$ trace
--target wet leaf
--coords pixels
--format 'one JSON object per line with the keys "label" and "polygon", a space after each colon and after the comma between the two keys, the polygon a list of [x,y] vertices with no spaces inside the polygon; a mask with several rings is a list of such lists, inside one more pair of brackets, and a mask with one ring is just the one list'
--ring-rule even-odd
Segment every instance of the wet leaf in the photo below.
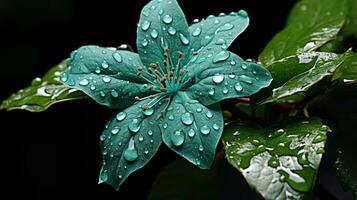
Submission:
{"label": "wet leaf", "polygon": [[356,83],[357,81],[357,53],[353,53],[355,54],[350,55],[341,66],[337,69],[332,78],[332,80],[334,80],[338,79],[345,83],[349,84],[350,83]]}
{"label": "wet leaf", "polygon": [[347,8],[346,0],[325,0],[322,4],[320,0],[304,0],[297,3],[292,10],[288,19],[287,26],[272,39],[259,56],[259,60],[265,65],[269,65],[276,61],[295,54],[314,51],[329,41],[336,37],[336,36],[342,27],[346,18]]}
{"label": "wet leaf", "polygon": [[32,82],[31,86],[20,90],[17,93],[13,94],[7,99],[2,102],[0,109],[12,110],[19,109],[25,110],[33,112],[41,112],[49,108],[53,104],[65,101],[80,99],[88,97],[83,93],[77,90],[64,85],[59,81],[59,77],[61,73],[67,68],[65,60],[58,65],[54,67],[42,78],[35,78]]}
{"label": "wet leaf", "polygon": [[326,138],[326,134],[330,129],[321,123],[319,119],[314,118],[307,120],[291,120],[286,123],[281,123],[269,128],[265,129],[254,123],[232,123],[225,129],[223,137],[226,156],[227,160],[242,173],[251,187],[261,194],[264,198],[269,200],[290,199],[302,199],[313,187],[317,171],[324,149]]}
{"label": "wet leaf", "polygon": [[342,65],[351,54],[348,50],[345,54],[339,55],[331,53],[314,52],[302,54],[304,58],[300,57],[300,59],[304,59],[304,63],[310,62],[315,59],[312,66],[309,70],[295,76],[288,81],[280,87],[273,89],[273,93],[271,97],[270,97],[262,102],[265,103],[275,102],[282,103],[294,103],[298,102],[303,99],[305,94],[314,86],[326,77],[332,76],[337,69]]}
{"label": "wet leaf", "polygon": [[172,163],[165,168],[158,177],[152,187],[152,190],[149,196],[148,200],[165,200],[169,199],[171,200],[200,199],[218,199],[218,186],[216,182],[216,173],[213,169],[208,171],[206,170],[201,170],[191,165],[187,162],[183,160],[177,160]]}

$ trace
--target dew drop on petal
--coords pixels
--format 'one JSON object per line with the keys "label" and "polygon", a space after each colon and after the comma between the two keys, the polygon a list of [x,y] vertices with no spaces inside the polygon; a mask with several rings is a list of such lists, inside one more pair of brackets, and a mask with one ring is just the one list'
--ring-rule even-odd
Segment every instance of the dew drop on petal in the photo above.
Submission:
{"label": "dew drop on petal", "polygon": [[240,81],[241,81],[248,84],[252,84],[253,83],[253,79],[251,77],[244,75],[240,75],[239,77]]}
{"label": "dew drop on petal", "polygon": [[148,30],[151,24],[149,21],[144,21],[141,26],[142,30],[144,31]]}
{"label": "dew drop on petal", "polygon": [[168,32],[170,35],[175,35],[176,33],[176,29],[172,27],[169,27]]}
{"label": "dew drop on petal", "polygon": [[120,128],[118,127],[114,127],[111,131],[112,134],[115,135],[120,131]]}
{"label": "dew drop on petal", "polygon": [[111,78],[108,76],[104,76],[102,79],[104,83],[110,83],[111,82]]}
{"label": "dew drop on petal", "polygon": [[178,147],[182,145],[184,143],[185,137],[183,133],[184,132],[182,132],[178,130],[179,131],[175,131],[175,133],[170,135],[172,136],[170,137],[172,144]]}
{"label": "dew drop on petal", "polygon": [[107,69],[109,66],[107,62],[105,61],[103,61],[101,65],[104,69]]}
{"label": "dew drop on petal", "polygon": [[158,36],[158,31],[155,29],[153,29],[150,34],[153,39],[156,39]]}
{"label": "dew drop on petal", "polygon": [[124,151],[123,155],[125,160],[129,161],[127,162],[132,162],[136,160],[138,158],[138,154],[136,149],[135,147],[135,143],[133,139],[131,138],[129,142],[128,148]]}
{"label": "dew drop on petal", "polygon": [[212,81],[217,84],[218,84],[222,83],[224,79],[224,75],[218,74],[216,76],[215,74],[212,78]]}
{"label": "dew drop on petal", "polygon": [[205,125],[201,127],[200,132],[204,135],[208,135],[210,132],[210,128],[206,125]]}
{"label": "dew drop on petal", "polygon": [[142,44],[143,48],[144,47],[148,46],[148,40],[145,38],[144,38],[141,44]]}
{"label": "dew drop on petal", "polygon": [[126,117],[126,112],[120,112],[116,115],[116,119],[119,121],[121,121],[125,119]]}
{"label": "dew drop on petal", "polygon": [[234,87],[237,92],[241,92],[243,89],[242,85],[241,84],[237,82]]}
{"label": "dew drop on petal", "polygon": [[217,131],[218,129],[219,131],[219,127],[216,123],[214,124],[213,125],[213,129]]}
{"label": "dew drop on petal", "polygon": [[230,57],[230,53],[227,51],[222,51],[220,52],[213,57],[213,63],[216,63],[221,62],[226,60]]}
{"label": "dew drop on petal", "polygon": [[133,119],[131,123],[128,125],[128,129],[133,133],[137,133],[140,129],[141,128],[141,124],[139,120],[137,119]]}
{"label": "dew drop on petal", "polygon": [[143,110],[143,114],[147,116],[151,116],[154,112],[155,111],[153,107],[149,108],[145,110]]}
{"label": "dew drop on petal", "polygon": [[197,27],[192,33],[192,34],[194,37],[199,36],[201,32],[201,28],[199,27]]}
{"label": "dew drop on petal", "polygon": [[185,36],[181,33],[179,34],[181,42],[185,45],[188,45],[189,43],[189,41],[186,36]]}
{"label": "dew drop on petal", "polygon": [[188,112],[185,113],[181,115],[181,120],[183,124],[187,125],[191,125],[193,123],[194,119],[192,114]]}
{"label": "dew drop on petal", "polygon": [[214,88],[210,88],[208,92],[208,94],[212,96],[213,94],[214,96],[214,92],[215,94]]}
{"label": "dew drop on petal", "polygon": [[116,53],[112,53],[114,54],[112,55],[115,60],[119,63],[123,62],[122,61],[122,57],[118,52],[114,52]]}
{"label": "dew drop on petal", "polygon": [[206,114],[206,115],[208,118],[212,118],[213,117],[213,113],[212,112],[208,110]]}
{"label": "dew drop on petal", "polygon": [[192,138],[192,136],[193,138],[195,134],[195,130],[191,128],[190,130],[189,128],[188,135],[188,136]]}
{"label": "dew drop on petal", "polygon": [[60,79],[62,82],[66,82],[68,80],[68,76],[67,73],[63,72],[65,73],[63,73],[60,75]]}
{"label": "dew drop on petal", "polygon": [[79,85],[83,86],[87,86],[89,83],[90,82],[86,79],[81,79],[83,80],[79,81]]}
{"label": "dew drop on petal", "polygon": [[113,89],[112,91],[111,89],[111,93],[112,97],[117,98],[119,95],[117,91]]}
{"label": "dew drop on petal", "polygon": [[150,136],[154,135],[152,134],[154,133],[150,130],[146,133]]}
{"label": "dew drop on petal", "polygon": [[248,16],[247,12],[244,10],[240,10],[239,12],[238,10],[238,15],[244,18],[247,18]]}
{"label": "dew drop on petal", "polygon": [[169,24],[173,21],[172,17],[169,15],[165,15],[162,19],[164,23]]}

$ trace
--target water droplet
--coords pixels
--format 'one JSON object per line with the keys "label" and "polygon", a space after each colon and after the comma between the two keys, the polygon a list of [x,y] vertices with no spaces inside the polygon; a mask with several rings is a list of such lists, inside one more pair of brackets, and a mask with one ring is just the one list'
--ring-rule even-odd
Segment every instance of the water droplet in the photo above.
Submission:
{"label": "water droplet", "polygon": [[226,60],[230,57],[230,53],[227,51],[222,51],[220,52],[213,57],[213,63],[221,62]]}
{"label": "water droplet", "polygon": [[155,29],[153,29],[150,34],[152,38],[156,39],[158,36],[158,31]]}
{"label": "water droplet", "polygon": [[237,92],[241,92],[243,89],[242,85],[241,84],[237,82],[234,87]]}
{"label": "water droplet", "polygon": [[140,129],[141,128],[141,124],[139,120],[137,119],[133,119],[131,123],[128,125],[128,129],[133,133],[137,133]]}
{"label": "water droplet", "polygon": [[273,132],[273,133],[268,136],[270,137],[274,137],[272,138],[277,137],[278,137],[285,133],[285,130],[283,129],[279,129]]}
{"label": "water droplet", "polygon": [[97,74],[101,73],[101,70],[98,66],[95,71]]}
{"label": "water droplet", "polygon": [[165,124],[164,122],[163,127],[165,130],[168,126],[168,124],[166,123]]}
{"label": "water droplet", "polygon": [[122,57],[118,52],[114,52],[116,53],[112,53],[114,54],[112,55],[115,60],[119,63],[123,62],[122,61]]}
{"label": "water droplet", "polygon": [[184,113],[186,114],[181,115],[181,120],[183,124],[187,125],[191,125],[193,123],[194,119],[192,114],[188,112]]}
{"label": "water droplet", "polygon": [[107,95],[102,91],[100,91],[100,95],[101,97],[105,97]]}
{"label": "water droplet", "polygon": [[227,94],[229,92],[227,88],[225,86],[222,91],[224,93],[222,94]]}
{"label": "water droplet", "polygon": [[219,32],[223,31],[227,31],[233,29],[234,25],[230,24],[231,23],[227,23],[217,29],[216,34]]}
{"label": "water droplet", "polygon": [[209,95],[214,95],[215,91],[214,92],[214,88],[210,88],[208,92]]}
{"label": "water droplet", "polygon": [[152,134],[154,133],[150,130],[146,133],[150,136],[154,135]]}
{"label": "water droplet", "polygon": [[148,40],[145,38],[144,38],[141,44],[142,44],[143,47],[146,47],[148,44]]}
{"label": "water droplet", "polygon": [[101,65],[104,69],[107,69],[109,66],[107,62],[105,61],[103,61]]}
{"label": "water droplet", "polygon": [[126,160],[130,162],[131,162],[135,161],[138,157],[138,154],[136,149],[135,148],[133,149],[128,148],[128,150],[127,148],[124,152],[124,155],[123,155],[125,159]]}
{"label": "water droplet", "polygon": [[83,80],[79,81],[79,85],[83,86],[87,86],[89,83],[90,82],[86,79],[81,79]]}
{"label": "water droplet", "polygon": [[202,107],[198,106],[196,110],[198,113],[202,112],[203,108],[202,110]]}
{"label": "water droplet", "polygon": [[125,119],[126,117],[126,112],[120,112],[116,115],[116,119],[119,121],[121,121]]}
{"label": "water droplet", "polygon": [[248,69],[247,68],[247,66],[243,64],[242,66],[241,64],[241,68],[244,70]]}
{"label": "water droplet", "polygon": [[108,179],[108,175],[106,170],[104,170],[104,171],[100,173],[100,181],[102,182],[106,182]]}
{"label": "water droplet", "polygon": [[216,76],[215,74],[212,78],[212,81],[217,84],[218,84],[222,83],[224,79],[224,75],[218,74]]}
{"label": "water droplet", "polygon": [[217,131],[218,129],[219,131],[219,126],[217,124],[213,124],[213,129]]}
{"label": "water droplet", "polygon": [[176,29],[172,27],[169,27],[168,32],[170,35],[175,35],[176,33]]}
{"label": "water droplet", "polygon": [[222,45],[226,43],[227,42],[223,39],[221,38],[219,39],[214,43],[218,45]]}
{"label": "water droplet", "polygon": [[320,134],[318,135],[313,139],[313,143],[317,143],[325,141],[327,138],[328,137],[324,134]]}
{"label": "water droplet", "polygon": [[177,147],[182,145],[184,142],[185,138],[184,134],[181,131],[177,130],[179,131],[175,131],[175,133],[171,135],[171,138],[170,138],[173,145],[177,146]]}
{"label": "water droplet", "polygon": [[164,11],[162,10],[164,9],[160,9],[159,11],[159,15],[162,15]]}
{"label": "water droplet", "polygon": [[248,17],[248,15],[246,11],[244,10],[240,10],[239,12],[238,10],[238,15],[244,18]]}
{"label": "water droplet", "polygon": [[210,132],[210,128],[206,125],[205,125],[201,127],[200,132],[204,135],[208,135]]}
{"label": "water droplet", "polygon": [[199,151],[202,152],[204,151],[204,147],[201,145],[199,145]]}
{"label": "water droplet", "polygon": [[268,165],[273,168],[278,168],[276,167],[280,166],[280,164],[279,159],[275,157],[271,157],[268,161]]}
{"label": "water droplet", "polygon": [[118,127],[114,127],[111,131],[112,134],[115,135],[120,131],[120,128]]}
{"label": "water droplet", "polygon": [[154,112],[154,110],[155,112],[154,107],[150,107],[152,108],[149,108],[145,110],[143,110],[143,114],[147,116],[151,116]]}
{"label": "water droplet", "polygon": [[140,143],[141,142],[144,140],[144,139],[142,135],[139,135],[138,139]]}
{"label": "water droplet", "polygon": [[111,78],[108,76],[104,76],[102,79],[104,83],[108,83],[111,82]]}
{"label": "water droplet", "polygon": [[185,37],[187,36],[185,36],[181,33],[179,34],[181,42],[185,45],[188,45],[189,44],[189,40]]}
{"label": "water droplet", "polygon": [[121,179],[122,179],[122,175],[118,175],[118,178]]}
{"label": "water droplet", "polygon": [[102,141],[106,140],[107,136],[106,138],[106,135],[102,134],[100,137],[101,142]]}
{"label": "water droplet", "polygon": [[148,30],[151,24],[149,21],[145,21],[143,22],[141,27],[143,31],[144,31]]}
{"label": "water droplet", "polygon": [[189,129],[188,134],[188,136],[192,138],[193,136],[194,138],[195,133],[194,129],[190,128],[192,129]]}
{"label": "water droplet", "polygon": [[119,95],[117,91],[113,89],[112,91],[111,89],[111,95],[115,98],[117,98]]}
{"label": "water droplet", "polygon": [[213,117],[213,113],[212,112],[208,110],[206,114],[206,115],[208,118],[212,118]]}
{"label": "water droplet", "polygon": [[90,88],[92,91],[96,90],[96,89],[95,85],[91,85]]}
{"label": "water droplet", "polygon": [[173,21],[172,17],[169,15],[165,15],[162,19],[164,23],[169,24]]}
{"label": "water droplet", "polygon": [[174,116],[172,115],[171,114],[168,118],[170,119],[168,120],[172,120],[170,121],[174,120]]}
{"label": "water droplet", "polygon": [[251,77],[244,75],[240,75],[239,80],[240,78],[240,82],[241,81],[248,84],[252,84],[253,83],[253,79]]}
{"label": "water droplet", "polygon": [[220,21],[217,19],[215,19],[214,22],[214,24],[219,24]]}
{"label": "water droplet", "polygon": [[62,82],[66,82],[68,80],[68,76],[67,73],[63,73],[60,75],[60,79]]}
{"label": "water droplet", "polygon": [[201,28],[199,27],[197,27],[192,33],[192,34],[194,37],[199,36],[201,32]]}

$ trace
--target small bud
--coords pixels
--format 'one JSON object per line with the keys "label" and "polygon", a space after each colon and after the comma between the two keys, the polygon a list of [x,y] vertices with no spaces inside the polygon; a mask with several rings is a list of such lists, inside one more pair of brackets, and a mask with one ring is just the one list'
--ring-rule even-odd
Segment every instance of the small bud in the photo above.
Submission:
{"label": "small bud", "polygon": [[140,97],[136,96],[135,99],[135,101],[140,101]]}
{"label": "small bud", "polygon": [[152,63],[149,65],[153,68],[157,68],[158,65],[156,63]]}

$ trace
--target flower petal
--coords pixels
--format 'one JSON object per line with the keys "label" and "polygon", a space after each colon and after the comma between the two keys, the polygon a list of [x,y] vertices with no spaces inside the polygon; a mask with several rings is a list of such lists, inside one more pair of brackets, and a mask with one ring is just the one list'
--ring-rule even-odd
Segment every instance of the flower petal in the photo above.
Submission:
{"label": "flower petal", "polygon": [[184,14],[176,1],[177,0],[155,0],[150,2],[143,8],[137,30],[137,46],[141,59],[145,66],[148,66],[152,63],[159,63],[161,68],[163,67],[164,57],[164,49],[166,48],[170,49],[168,53],[172,62],[172,66],[176,65],[178,61],[178,51],[183,52],[183,59],[181,60],[181,64],[185,64],[187,59],[192,56],[188,52],[190,40],[190,36],[188,32],[188,25]]}
{"label": "flower petal", "polygon": [[152,93],[148,87],[144,87],[145,81],[136,75],[137,72],[136,65],[142,65],[139,57],[137,54],[127,51],[116,51],[109,49],[96,46],[84,46],[73,52],[68,62],[69,67],[61,76],[61,80],[67,85],[84,92],[100,104],[113,108],[124,108],[134,103],[135,96],[146,96]]}
{"label": "flower petal", "polygon": [[247,27],[249,23],[249,18],[245,10],[241,10],[238,12],[233,12],[229,15],[221,14],[217,17],[213,16],[208,17],[199,22],[194,23],[189,27],[189,31],[191,36],[192,41],[189,48],[199,52],[199,54],[204,53],[208,49],[214,47],[219,47],[213,49],[217,50],[216,53],[224,49],[227,49],[231,44]]}
{"label": "flower petal", "polygon": [[270,85],[272,78],[268,70],[257,64],[243,61],[240,57],[227,51],[230,57],[226,60],[211,64],[209,68],[203,70],[200,77],[202,78],[189,88],[186,92],[190,92],[194,99],[198,100],[205,105],[211,105],[228,98],[247,97],[257,92],[261,89]]}
{"label": "flower petal", "polygon": [[162,138],[165,144],[171,149],[192,163],[203,169],[209,169],[214,159],[217,145],[221,136],[223,129],[223,120],[219,104],[208,106],[201,105],[198,101],[194,100],[184,92],[179,92],[173,97],[171,105],[169,106],[165,115],[164,122],[161,124]]}
{"label": "flower petal", "polygon": [[161,115],[162,106],[158,104],[151,110],[146,110],[145,113],[141,107],[150,100],[142,101],[120,112],[107,124],[105,129],[100,138],[101,142],[101,148],[103,156],[103,165],[100,174],[99,183],[105,182],[113,186],[117,190],[126,178],[133,172],[141,168],[148,163],[157,151],[162,141],[161,137],[161,133],[158,125],[154,123]]}

